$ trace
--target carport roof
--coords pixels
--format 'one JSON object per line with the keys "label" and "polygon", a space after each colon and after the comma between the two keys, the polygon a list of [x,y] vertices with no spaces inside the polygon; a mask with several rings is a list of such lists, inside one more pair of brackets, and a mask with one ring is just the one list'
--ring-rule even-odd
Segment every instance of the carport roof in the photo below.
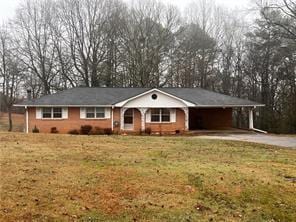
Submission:
{"label": "carport roof", "polygon": [[[103,88],[105,87],[98,88],[78,87],[59,92],[54,94],[43,96],[37,99],[28,100],[16,105],[17,106],[91,106],[112,106],[123,101],[151,91],[153,88]],[[158,88],[158,90],[194,104],[197,107],[223,107],[264,106],[264,105],[256,102],[222,94],[199,88]]]}

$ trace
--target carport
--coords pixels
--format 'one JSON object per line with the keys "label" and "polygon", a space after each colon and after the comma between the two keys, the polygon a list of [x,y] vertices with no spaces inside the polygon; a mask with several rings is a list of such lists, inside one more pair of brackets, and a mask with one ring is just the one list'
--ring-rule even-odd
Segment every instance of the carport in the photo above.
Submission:
{"label": "carport", "polygon": [[189,130],[220,130],[231,129],[232,127],[232,108],[197,108],[193,107],[195,108],[189,108]]}

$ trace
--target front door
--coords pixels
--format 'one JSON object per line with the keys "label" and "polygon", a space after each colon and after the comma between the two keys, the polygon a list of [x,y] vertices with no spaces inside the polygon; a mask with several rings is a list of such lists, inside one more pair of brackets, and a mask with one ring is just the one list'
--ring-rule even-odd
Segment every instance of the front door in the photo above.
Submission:
{"label": "front door", "polygon": [[134,128],[134,109],[127,109],[124,114],[124,130],[133,130]]}

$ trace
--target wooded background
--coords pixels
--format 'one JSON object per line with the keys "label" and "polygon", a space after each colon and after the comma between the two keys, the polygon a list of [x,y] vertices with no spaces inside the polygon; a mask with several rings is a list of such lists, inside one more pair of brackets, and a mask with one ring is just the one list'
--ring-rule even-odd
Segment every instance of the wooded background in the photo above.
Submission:
{"label": "wooded background", "polygon": [[[27,89],[31,89],[34,98],[69,88],[83,85],[90,87],[200,87],[229,95],[256,101],[266,104],[266,108],[261,108],[256,114],[255,127],[271,132],[282,133],[296,133],[296,2],[291,0],[280,0],[272,3],[256,2],[252,12],[257,19],[245,19],[240,11],[230,10],[217,5],[211,0],[197,0],[188,5],[183,14],[174,6],[151,0],[139,0],[131,4],[118,0],[30,0],[22,3],[19,7],[14,18],[0,27],[0,94],[2,107],[11,112],[12,105],[21,97]],[[246,125],[245,110],[237,109],[235,113],[235,124],[239,127]]]}

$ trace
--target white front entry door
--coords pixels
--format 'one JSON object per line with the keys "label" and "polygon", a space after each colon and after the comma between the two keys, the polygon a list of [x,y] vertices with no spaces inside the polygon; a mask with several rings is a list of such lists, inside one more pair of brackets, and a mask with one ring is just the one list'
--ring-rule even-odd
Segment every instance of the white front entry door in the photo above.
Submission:
{"label": "white front entry door", "polygon": [[131,109],[127,109],[124,114],[124,130],[133,130],[134,128],[134,109],[130,108]]}

